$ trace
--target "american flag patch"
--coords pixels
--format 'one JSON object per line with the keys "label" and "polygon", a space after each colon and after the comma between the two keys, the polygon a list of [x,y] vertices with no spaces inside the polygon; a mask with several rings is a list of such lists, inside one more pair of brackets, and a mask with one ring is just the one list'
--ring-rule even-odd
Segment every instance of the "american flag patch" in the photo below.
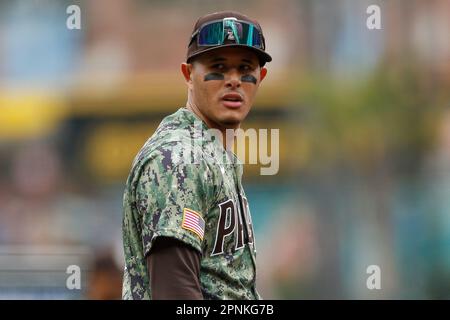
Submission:
{"label": "american flag patch", "polygon": [[203,240],[205,227],[205,222],[199,213],[187,208],[183,208],[183,215],[182,228],[193,232],[202,240]]}

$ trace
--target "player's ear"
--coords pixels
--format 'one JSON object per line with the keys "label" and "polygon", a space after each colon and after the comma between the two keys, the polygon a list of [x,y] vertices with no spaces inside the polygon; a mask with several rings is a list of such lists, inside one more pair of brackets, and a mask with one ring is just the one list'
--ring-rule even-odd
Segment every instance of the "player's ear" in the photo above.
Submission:
{"label": "player's ear", "polygon": [[181,66],[181,71],[189,88],[191,88],[192,84],[192,75],[193,65],[189,63],[182,63]]}
{"label": "player's ear", "polygon": [[260,82],[264,79],[267,73],[267,68],[263,67],[260,69]]}

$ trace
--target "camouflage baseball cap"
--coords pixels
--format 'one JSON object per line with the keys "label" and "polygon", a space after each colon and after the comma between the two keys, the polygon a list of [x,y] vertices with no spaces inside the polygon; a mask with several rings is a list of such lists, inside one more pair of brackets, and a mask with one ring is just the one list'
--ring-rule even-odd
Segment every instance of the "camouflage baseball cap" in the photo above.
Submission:
{"label": "camouflage baseball cap", "polygon": [[261,67],[267,62],[272,61],[272,57],[265,52],[265,41],[261,27],[257,21],[252,19],[245,15],[234,11],[222,11],[209,14],[199,18],[195,24],[192,34],[189,40],[187,55],[187,62],[189,62],[195,57],[205,52],[217,49],[218,48],[235,46],[248,48],[254,51],[258,56]]}

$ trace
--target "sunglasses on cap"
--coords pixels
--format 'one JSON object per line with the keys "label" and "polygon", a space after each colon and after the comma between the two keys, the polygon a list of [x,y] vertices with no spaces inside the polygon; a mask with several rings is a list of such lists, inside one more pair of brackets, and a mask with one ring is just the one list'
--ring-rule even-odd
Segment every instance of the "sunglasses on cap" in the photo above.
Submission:
{"label": "sunglasses on cap", "polygon": [[239,20],[233,17],[220,20],[211,21],[202,25],[192,34],[189,47],[196,37],[198,47],[225,45],[223,44],[239,44],[264,50],[265,48],[264,39],[261,30],[255,25],[246,21]]}

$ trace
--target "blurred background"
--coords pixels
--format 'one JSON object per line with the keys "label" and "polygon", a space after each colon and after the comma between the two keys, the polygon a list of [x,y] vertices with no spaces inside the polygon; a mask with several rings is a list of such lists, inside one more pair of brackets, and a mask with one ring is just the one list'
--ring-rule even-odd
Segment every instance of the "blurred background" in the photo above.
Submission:
{"label": "blurred background", "polygon": [[[65,0],[8,0],[0,2],[0,299],[120,299],[123,262],[121,230],[123,190],[133,157],[163,118],[185,104],[186,88],[179,70],[195,20],[203,14],[232,8],[259,20],[266,36],[267,50],[274,57],[255,104],[243,128],[280,129],[280,170],[276,176],[260,176],[260,165],[246,165],[244,182],[256,231],[259,289],[264,299],[449,299],[450,295],[450,0],[335,0],[225,1]],[[382,30],[368,30],[366,8],[373,4],[380,6]],[[368,290],[366,267],[377,264],[381,270],[381,290]],[[76,4],[81,8],[81,29],[68,30],[66,7]],[[68,265],[81,267],[81,289],[69,290],[66,286]]]}

